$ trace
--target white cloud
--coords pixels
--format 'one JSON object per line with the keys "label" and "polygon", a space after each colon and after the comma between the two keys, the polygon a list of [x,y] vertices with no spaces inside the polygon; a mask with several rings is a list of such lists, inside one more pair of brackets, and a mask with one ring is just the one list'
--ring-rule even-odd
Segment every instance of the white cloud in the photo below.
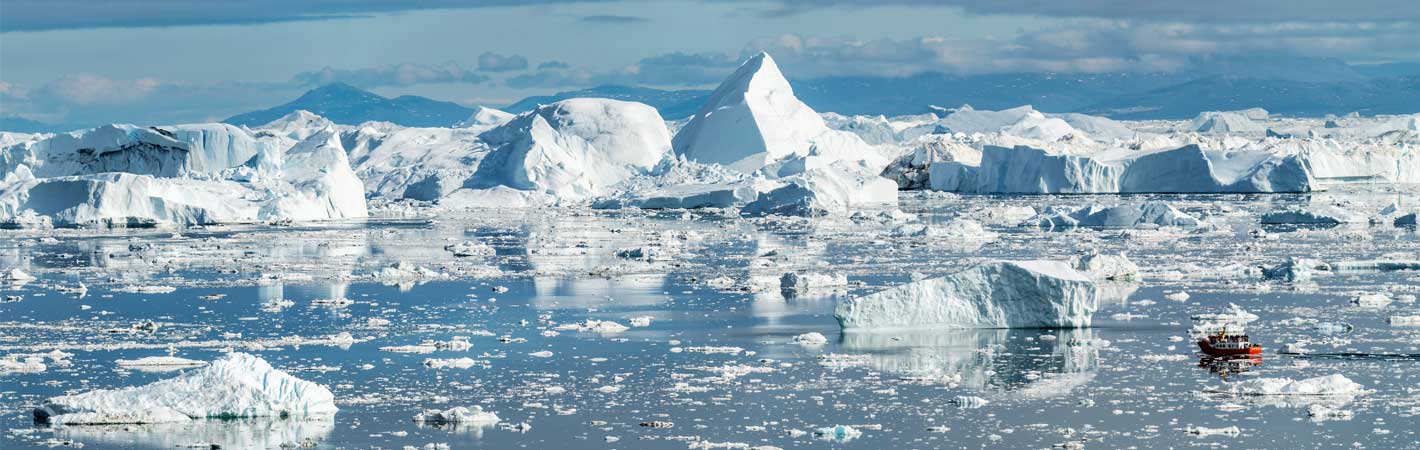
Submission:
{"label": "white cloud", "polygon": [[60,78],[48,83],[43,87],[41,95],[66,104],[81,106],[115,104],[144,98],[154,93],[162,84],[155,78],[144,78],[132,80],[118,80],[92,75],[75,75]]}

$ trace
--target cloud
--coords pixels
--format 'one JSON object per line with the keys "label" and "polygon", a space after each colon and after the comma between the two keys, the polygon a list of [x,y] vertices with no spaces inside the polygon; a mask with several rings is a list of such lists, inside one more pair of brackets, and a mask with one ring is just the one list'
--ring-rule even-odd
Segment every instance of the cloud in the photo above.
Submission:
{"label": "cloud", "polygon": [[520,55],[503,55],[491,52],[484,52],[478,58],[478,67],[480,71],[498,72],[523,70],[528,68],[529,64],[526,58]]}
{"label": "cloud", "polygon": [[278,0],[104,0],[4,0],[4,14],[0,14],[0,30],[11,32],[96,28],[125,28],[267,23],[358,18],[381,14],[437,9],[460,9],[537,4],[596,3],[604,0],[412,0],[398,1],[376,0],[320,0],[300,1]]}
{"label": "cloud", "polygon": [[154,93],[160,86],[160,82],[153,78],[144,78],[133,80],[118,80],[92,75],[75,75],[60,78],[50,82],[43,86],[37,96],[69,105],[83,106],[98,105],[108,105],[141,99]]}
{"label": "cloud", "polygon": [[1052,0],[777,0],[776,5],[763,12],[771,16],[790,15],[823,8],[855,8],[869,6],[954,7],[971,14],[995,14],[1072,18],[1133,19],[1150,21],[1208,23],[1346,22],[1368,21],[1377,22],[1411,21],[1420,19],[1420,10],[1412,0],[1369,0],[1362,2],[1349,2],[1330,0],[1195,0],[1183,1]]}
{"label": "cloud", "polygon": [[517,88],[544,88],[583,87],[595,85],[644,85],[667,86],[695,86],[717,83],[738,66],[739,60],[726,54],[714,52],[694,53],[673,52],[642,59],[635,63],[614,70],[596,71],[569,68],[566,64],[553,61],[540,65],[537,72],[507,79],[506,85]]}
{"label": "cloud", "polygon": [[338,69],[327,67],[317,71],[297,73],[293,78],[294,82],[302,86],[315,86],[338,82],[342,82],[357,86],[369,88],[385,86],[407,86],[432,83],[461,83],[474,84],[489,81],[488,77],[466,68],[454,62],[448,62],[438,65],[412,64],[408,63],[368,68],[352,69]]}
{"label": "cloud", "polygon": [[1092,19],[1078,20],[1056,27],[1024,31],[1015,36],[999,38],[987,37],[970,39],[935,37],[866,40],[790,34],[752,40],[741,52],[741,58],[762,51],[770,52],[790,76],[802,78],[841,75],[901,76],[930,71],[963,74],[1026,72],[1096,73],[1108,72],[1166,72],[1179,70],[1204,57],[1301,57],[1376,60],[1412,59],[1420,57],[1420,25],[1404,22],[1385,24],[1362,24],[1307,22],[1268,24],[1214,24],[1168,23]]}
{"label": "cloud", "polygon": [[163,124],[220,120],[235,113],[268,107],[298,96],[300,89],[292,83],[231,82],[195,83],[165,81],[153,78],[113,79],[91,75],[75,75],[63,77],[35,86],[6,83],[0,89],[0,101],[3,101],[5,114],[26,117],[45,122],[93,126],[106,123]]}
{"label": "cloud", "polygon": [[633,16],[611,15],[590,15],[579,18],[580,22],[595,24],[619,25],[643,23],[650,21],[643,17]]}
{"label": "cloud", "polygon": [[504,83],[509,87],[522,89],[543,88],[582,87],[589,86],[594,83],[594,75],[589,71],[578,69],[543,69],[532,73],[524,74],[508,78]]}
{"label": "cloud", "polygon": [[538,65],[537,69],[541,70],[544,69],[565,69],[570,68],[570,65],[564,62],[557,60],[550,60],[545,62]]}

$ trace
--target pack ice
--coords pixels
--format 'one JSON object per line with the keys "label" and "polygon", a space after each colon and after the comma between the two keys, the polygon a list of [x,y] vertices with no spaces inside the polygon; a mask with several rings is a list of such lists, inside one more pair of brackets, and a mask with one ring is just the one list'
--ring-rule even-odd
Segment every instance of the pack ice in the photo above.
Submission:
{"label": "pack ice", "polygon": [[351,169],[335,132],[328,128],[311,133],[298,140],[287,136],[255,135],[225,123],[142,128],[130,125],[110,125],[87,130],[51,135],[36,135],[33,139],[13,144],[0,151],[0,165],[6,173],[0,180],[0,221],[12,226],[138,226],[260,222],[282,220],[306,221],[365,218],[367,211],[359,180]]}
{"label": "pack ice", "polygon": [[1066,263],[1054,261],[997,261],[979,265],[948,276],[914,282],[865,296],[844,300],[837,305],[835,316],[844,331],[860,330],[865,331],[922,328],[1077,328],[1090,326],[1093,312],[1098,308],[1097,287],[1088,275],[1077,271]]}
{"label": "pack ice", "polygon": [[242,353],[232,353],[214,361],[207,366],[186,372],[176,377],[142,386],[89,392],[50,398],[34,411],[35,420],[58,425],[81,425],[182,422],[196,419],[264,417],[328,417],[337,411],[332,393],[323,386],[296,378],[273,367],[260,357]]}

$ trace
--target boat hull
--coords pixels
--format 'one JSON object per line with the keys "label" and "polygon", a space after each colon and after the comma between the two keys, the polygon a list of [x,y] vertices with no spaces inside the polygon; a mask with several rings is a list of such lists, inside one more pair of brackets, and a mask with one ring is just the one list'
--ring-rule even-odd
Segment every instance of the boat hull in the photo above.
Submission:
{"label": "boat hull", "polygon": [[1217,357],[1230,356],[1248,356],[1261,355],[1262,351],[1261,347],[1254,345],[1246,348],[1234,349],[1226,349],[1213,347],[1207,339],[1198,340],[1198,344],[1202,352],[1208,355]]}

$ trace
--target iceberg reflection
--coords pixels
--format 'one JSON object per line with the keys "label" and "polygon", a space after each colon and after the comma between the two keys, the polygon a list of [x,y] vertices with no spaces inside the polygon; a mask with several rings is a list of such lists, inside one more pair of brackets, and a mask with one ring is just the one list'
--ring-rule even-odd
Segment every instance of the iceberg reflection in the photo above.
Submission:
{"label": "iceberg reflection", "polygon": [[1047,397],[1065,394],[1092,379],[1099,366],[1099,342],[1089,329],[1027,330],[1023,329],[949,330],[919,330],[896,332],[844,333],[841,344],[845,352],[865,355],[868,367],[902,376],[945,379],[960,376],[960,386],[984,392],[1011,393],[1031,397]]}
{"label": "iceberg reflection", "polygon": [[333,417],[307,420],[296,420],[273,418],[254,418],[235,420],[202,420],[180,423],[137,425],[79,426],[61,426],[53,428],[54,437],[82,442],[96,448],[105,448],[123,446],[135,446],[162,449],[203,447],[230,450],[262,450],[276,448],[301,448],[324,440],[334,429]]}

